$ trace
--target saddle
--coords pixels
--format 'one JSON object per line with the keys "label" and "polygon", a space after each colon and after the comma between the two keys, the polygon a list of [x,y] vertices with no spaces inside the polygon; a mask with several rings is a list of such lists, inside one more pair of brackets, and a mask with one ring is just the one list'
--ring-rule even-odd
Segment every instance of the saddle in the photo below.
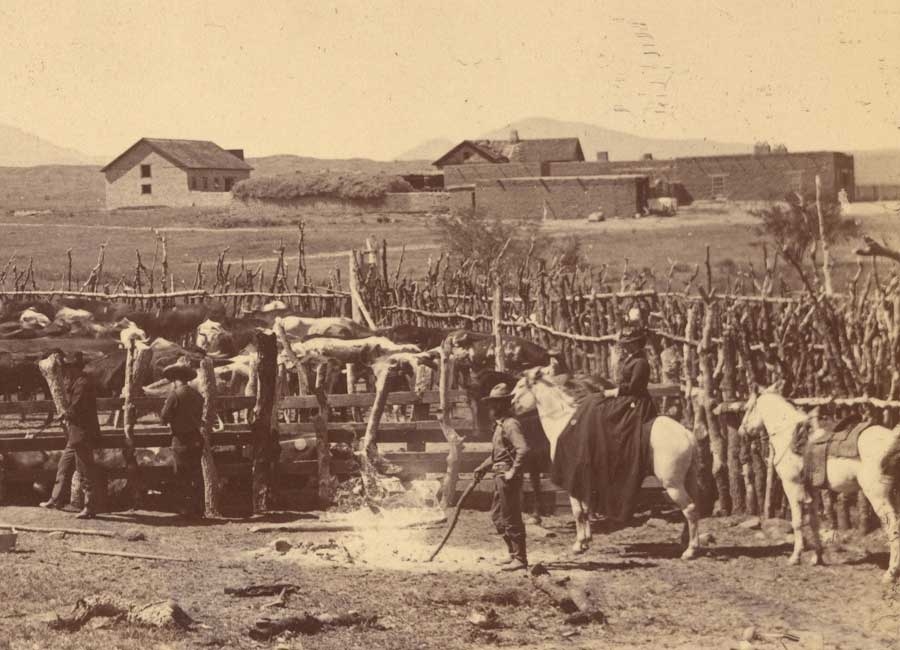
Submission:
{"label": "saddle", "polygon": [[825,429],[813,438],[812,424],[808,421],[801,424],[795,432],[791,450],[804,457],[804,478],[808,487],[819,489],[829,487],[827,476],[827,462],[829,458],[859,458],[858,439],[863,431],[874,424],[869,420],[861,420],[854,415],[837,422],[833,427]]}

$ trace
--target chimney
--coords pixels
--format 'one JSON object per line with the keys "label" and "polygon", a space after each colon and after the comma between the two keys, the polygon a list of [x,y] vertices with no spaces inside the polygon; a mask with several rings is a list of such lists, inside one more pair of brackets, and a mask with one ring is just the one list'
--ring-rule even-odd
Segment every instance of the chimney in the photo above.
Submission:
{"label": "chimney", "polygon": [[509,137],[509,141],[512,143],[517,143],[520,141],[518,132],[515,128],[510,131]]}
{"label": "chimney", "polygon": [[242,149],[229,149],[228,152],[229,153],[234,156],[240,159],[240,160],[244,160],[244,150]]}
{"label": "chimney", "polygon": [[609,152],[607,151],[598,151],[596,154],[596,160],[600,162],[609,162]]}
{"label": "chimney", "polygon": [[653,157],[652,153],[646,153],[642,155],[642,160],[653,160]]}

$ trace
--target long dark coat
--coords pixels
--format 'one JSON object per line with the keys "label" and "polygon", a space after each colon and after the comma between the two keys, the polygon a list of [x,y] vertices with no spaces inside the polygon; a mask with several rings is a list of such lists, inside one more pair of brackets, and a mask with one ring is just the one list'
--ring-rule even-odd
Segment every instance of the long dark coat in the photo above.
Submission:
{"label": "long dark coat", "polygon": [[84,443],[92,446],[99,440],[100,430],[97,409],[96,392],[91,378],[81,371],[66,379],[65,387],[69,403],[66,414],[67,422],[67,440],[70,445]]}
{"label": "long dark coat", "polygon": [[628,356],[620,365],[618,381],[619,394],[615,397],[603,398],[598,395],[587,397],[578,408],[569,425],[559,438],[553,463],[552,476],[553,482],[579,500],[590,502],[594,511],[620,521],[630,519],[643,478],[652,472],[652,461],[649,448],[649,427],[643,426],[656,417],[657,411],[648,391],[650,372],[649,364],[642,354]]}

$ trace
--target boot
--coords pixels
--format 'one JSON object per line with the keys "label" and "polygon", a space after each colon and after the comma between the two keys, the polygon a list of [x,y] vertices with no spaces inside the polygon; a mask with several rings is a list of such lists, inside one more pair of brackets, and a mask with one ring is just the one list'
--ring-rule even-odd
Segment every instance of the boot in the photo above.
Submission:
{"label": "boot", "polygon": [[47,509],[62,509],[62,505],[51,499],[39,503],[39,507]]}
{"label": "boot", "polygon": [[94,511],[87,508],[83,508],[75,517],[77,519],[92,519],[96,517],[96,513]]}
{"label": "boot", "polygon": [[511,564],[515,561],[514,548],[511,540],[508,536],[504,535],[503,538],[507,548],[507,556],[497,561],[496,564],[499,566],[503,566]]}
{"label": "boot", "polygon": [[527,570],[528,565],[527,560],[526,546],[524,536],[518,539],[510,539],[512,549],[511,553],[513,561],[499,569],[504,572],[513,572],[523,570]]}
{"label": "boot", "polygon": [[527,563],[517,558],[512,558],[510,562],[500,568],[500,572],[506,572],[527,571],[528,566]]}

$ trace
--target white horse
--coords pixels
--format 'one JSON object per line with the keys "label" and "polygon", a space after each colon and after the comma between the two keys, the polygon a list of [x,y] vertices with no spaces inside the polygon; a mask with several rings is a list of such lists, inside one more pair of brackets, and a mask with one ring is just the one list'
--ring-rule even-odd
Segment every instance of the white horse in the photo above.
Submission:
{"label": "white horse", "polygon": [[[891,582],[900,576],[900,494],[896,491],[900,486],[900,439],[898,433],[879,425],[874,425],[865,429],[858,438],[858,459],[831,457],[827,459],[826,469],[830,490],[849,495],[861,491],[869,500],[880,519],[887,535],[890,549],[890,562],[883,581]],[[792,451],[791,445],[795,429],[811,417],[814,430],[810,437],[818,436],[821,432],[815,413],[807,415],[793,406],[773,388],[750,396],[739,430],[741,436],[764,430],[768,433],[775,469],[780,479],[789,502],[794,533],[794,549],[789,559],[789,564],[799,564],[804,546],[802,531],[804,508],[812,501],[804,482],[803,457]],[[807,507],[812,540],[815,564],[822,564],[822,546],[819,531],[817,507]]]}
{"label": "white horse", "polygon": [[[668,495],[678,506],[685,516],[686,524],[682,542],[687,544],[681,559],[695,558],[699,548],[698,515],[695,505],[697,462],[697,443],[691,431],[669,417],[659,416],[652,421],[649,444],[652,460],[653,473],[661,482]],[[563,376],[557,374],[555,359],[549,367],[526,370],[514,390],[513,407],[517,413],[537,408],[544,431],[549,439],[551,458],[555,457],[557,441],[577,409],[577,400],[562,388]],[[576,525],[576,539],[572,550],[578,554],[586,550],[592,537],[590,518],[590,504],[569,496]]]}

